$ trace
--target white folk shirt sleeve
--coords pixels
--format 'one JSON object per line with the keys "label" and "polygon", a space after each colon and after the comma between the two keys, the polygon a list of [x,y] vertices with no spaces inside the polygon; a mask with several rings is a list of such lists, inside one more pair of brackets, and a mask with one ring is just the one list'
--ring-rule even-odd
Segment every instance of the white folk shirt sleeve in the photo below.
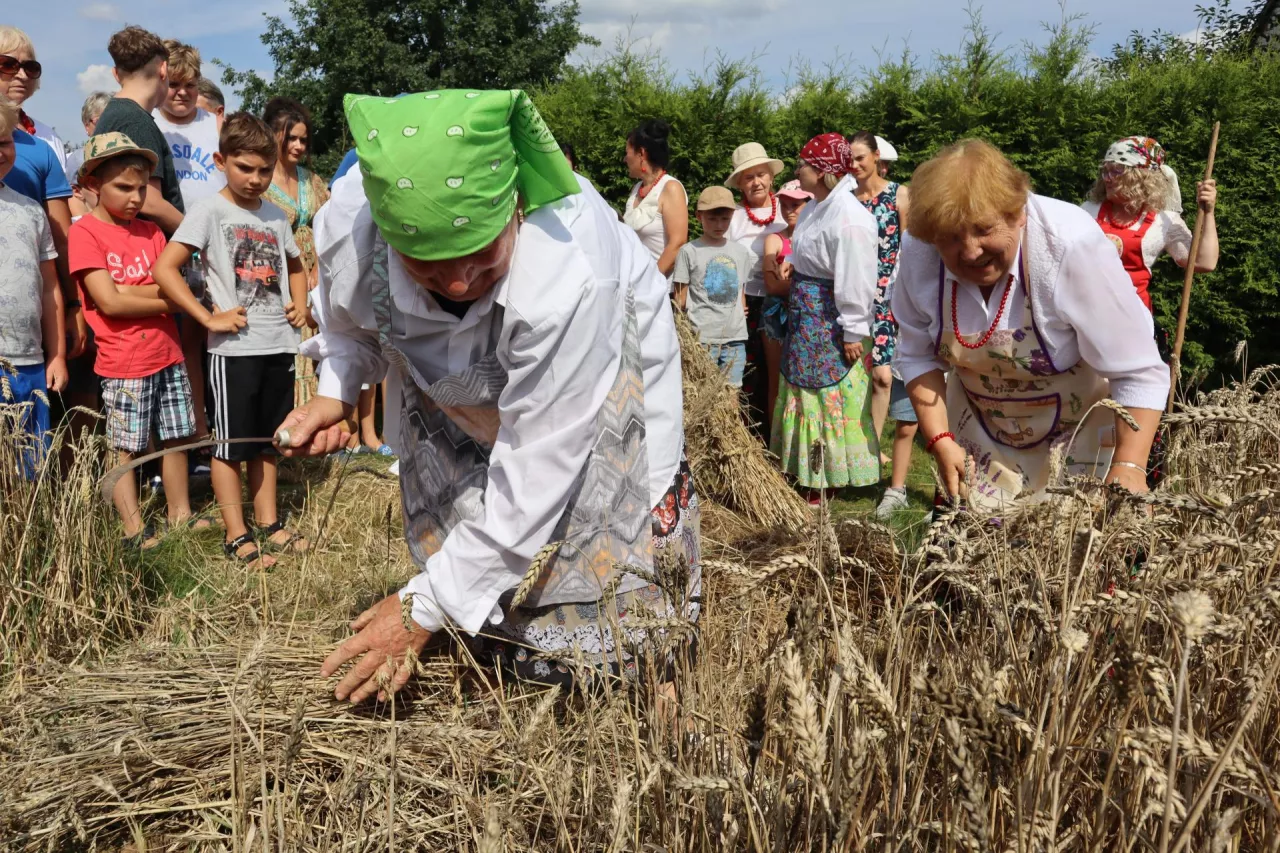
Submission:
{"label": "white folk shirt sleeve", "polygon": [[[558,313],[531,325],[514,313],[509,300],[504,337],[510,332],[509,343],[499,350],[509,356],[507,384],[499,400],[500,431],[490,458],[483,516],[478,521],[461,523],[448,534],[439,552],[429,558],[425,570],[407,584],[400,595],[414,595],[413,618],[427,630],[440,630],[444,616],[468,634],[480,631],[487,621],[500,621],[499,596],[518,585],[538,551],[549,542],[596,440],[596,417],[614,383],[620,364],[625,303],[615,281],[599,281],[580,252],[565,258],[538,257],[530,251],[524,267],[513,267],[511,278],[530,275],[549,280],[524,291],[540,290],[544,299],[560,302]],[[560,296],[576,293],[576,301]]]}
{"label": "white folk shirt sleeve", "polygon": [[811,202],[802,209],[792,242],[792,262],[799,275],[832,280],[840,327],[846,342],[856,342],[870,334],[878,275],[878,231],[874,218],[853,195],[853,177],[845,176],[821,202]]}
{"label": "white folk shirt sleeve", "polygon": [[862,221],[843,219],[837,234],[834,256],[834,291],[844,340],[851,343],[859,341],[870,334],[877,286],[878,233],[875,227],[868,229]]}
{"label": "white folk shirt sleeve", "polygon": [[368,263],[377,229],[369,217],[359,169],[355,167],[335,183],[331,200],[318,211],[314,224],[314,239],[319,260],[318,283],[311,298],[318,307],[316,314],[319,333],[301,344],[300,352],[305,356],[319,361],[317,394],[355,405],[362,385],[377,383],[387,374],[387,363],[378,344],[376,325],[368,289],[360,279],[361,263]]}
{"label": "white folk shirt sleeve", "polygon": [[934,370],[945,371],[948,367],[936,354],[934,325],[936,321],[937,303],[938,258],[932,247],[908,235],[903,235],[896,283],[891,302],[891,309],[898,324],[898,335],[893,364],[905,384]]}
{"label": "white folk shirt sleeve", "polygon": [[1053,307],[1060,320],[1074,331],[1081,359],[1110,382],[1110,397],[1126,407],[1162,410],[1166,405],[1170,379],[1169,368],[1162,362],[1154,340],[1154,327],[1151,315],[1136,294],[1131,279],[1120,263],[1108,238],[1099,230],[1096,235],[1076,242],[1064,257],[1054,294]]}

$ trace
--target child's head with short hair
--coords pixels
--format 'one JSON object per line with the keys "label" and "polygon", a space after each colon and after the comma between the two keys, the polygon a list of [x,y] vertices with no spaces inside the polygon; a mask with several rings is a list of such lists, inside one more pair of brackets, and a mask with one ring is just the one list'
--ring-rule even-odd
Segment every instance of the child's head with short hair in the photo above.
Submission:
{"label": "child's head with short hair", "polygon": [[714,240],[722,240],[728,232],[736,206],[732,194],[726,187],[716,185],[706,188],[700,193],[696,207],[696,215],[701,225],[704,237]]}
{"label": "child's head with short hair", "polygon": [[94,210],[106,214],[118,224],[127,224],[133,220],[144,204],[150,178],[155,172],[158,159],[152,151],[138,147],[126,134],[113,132],[93,136],[85,144],[83,165],[80,171],[79,184],[97,196],[98,203]]}
{"label": "child's head with short hair", "polygon": [[155,90],[151,108],[161,105],[167,92],[168,49],[158,36],[140,27],[130,25],[112,35],[107,47],[114,63],[116,79],[123,85],[137,80],[154,84]]}
{"label": "child's head with short hair", "polygon": [[270,186],[279,150],[275,137],[263,121],[253,114],[243,111],[227,116],[220,134],[219,151],[214,158],[217,166],[225,173],[228,191],[241,201],[257,200]]}
{"label": "child's head with short hair", "polygon": [[163,42],[167,50],[168,84],[166,96],[161,108],[166,115],[174,119],[183,120],[192,116],[197,109],[198,85],[201,75],[202,60],[198,49],[173,39],[167,39]]}
{"label": "child's head with short hair", "polygon": [[16,151],[13,136],[14,130],[19,127],[20,121],[19,109],[6,97],[0,94],[0,181],[12,170],[16,157]]}

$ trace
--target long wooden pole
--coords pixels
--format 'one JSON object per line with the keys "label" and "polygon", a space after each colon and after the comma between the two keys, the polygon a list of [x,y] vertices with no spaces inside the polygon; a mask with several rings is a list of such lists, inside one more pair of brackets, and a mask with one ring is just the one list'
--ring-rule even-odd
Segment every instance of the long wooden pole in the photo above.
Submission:
{"label": "long wooden pole", "polygon": [[[1172,412],[1175,394],[1180,377],[1180,357],[1183,346],[1196,261],[1204,232],[1205,216],[1204,211],[1198,211],[1197,218],[1184,277],[1184,282],[1170,366],[1171,380],[1166,412]],[[1203,180],[1207,181],[1212,178],[1221,122],[1214,122],[1207,164]]]}

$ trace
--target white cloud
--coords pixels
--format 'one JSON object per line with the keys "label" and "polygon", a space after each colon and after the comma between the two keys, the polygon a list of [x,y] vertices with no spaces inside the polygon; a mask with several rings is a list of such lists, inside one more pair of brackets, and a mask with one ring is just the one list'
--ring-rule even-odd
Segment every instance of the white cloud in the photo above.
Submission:
{"label": "white cloud", "polygon": [[80,7],[79,14],[83,17],[91,20],[110,21],[119,21],[122,17],[119,8],[114,4],[106,2],[93,2]]}
{"label": "white cloud", "polygon": [[91,64],[84,70],[76,74],[77,85],[81,93],[87,95],[96,91],[105,91],[113,94],[120,87],[112,75],[112,66],[105,64]]}

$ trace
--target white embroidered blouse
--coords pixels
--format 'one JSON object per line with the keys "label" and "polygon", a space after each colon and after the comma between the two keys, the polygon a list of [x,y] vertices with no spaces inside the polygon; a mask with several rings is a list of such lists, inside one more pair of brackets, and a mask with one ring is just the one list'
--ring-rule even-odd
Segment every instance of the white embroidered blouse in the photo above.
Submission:
{"label": "white embroidered blouse", "polygon": [[796,273],[807,277],[833,279],[840,324],[845,342],[856,342],[870,334],[878,281],[878,225],[873,215],[858,201],[853,192],[855,181],[847,174],[823,201],[805,204],[795,226],[790,260]]}
{"label": "white embroidered blouse", "polygon": [[[997,331],[1023,327],[1027,283],[1019,270],[1026,269],[1037,329],[1052,361],[1058,365],[1073,365],[1082,359],[1110,382],[1111,398],[1128,407],[1162,410],[1167,402],[1170,375],[1156,348],[1152,317],[1139,298],[1112,245],[1091,216],[1077,206],[1034,194],[1028,197],[1026,237],[1021,255],[1026,264],[1014,263],[1012,291]],[[900,330],[894,364],[906,383],[930,371],[947,369],[934,349],[947,306],[941,306],[940,256],[934,247],[907,234],[903,239],[897,283],[892,299],[892,309]],[[985,302],[977,286],[961,286],[957,294],[957,317],[962,333],[984,332],[994,320],[1007,285],[1002,282]],[[945,270],[950,280],[961,280]]]}
{"label": "white embroidered blouse", "polygon": [[[457,525],[400,594],[414,594],[414,620],[429,630],[438,630],[447,619],[471,634],[503,618],[497,599],[518,584],[536,552],[548,541],[595,441],[595,417],[619,371],[624,317],[619,309],[628,287],[634,290],[645,384],[644,395],[651,504],[656,504],[671,484],[683,452],[682,387],[678,345],[664,278],[655,269],[651,256],[588,182],[579,178],[583,193],[531,212],[519,231],[510,273],[458,319],[409,278],[393,252],[387,257],[391,297],[404,320],[406,336],[395,343],[421,381],[432,383],[466,369],[497,343],[497,354],[509,378],[499,401],[500,430],[490,458],[482,521]],[[316,216],[315,237],[320,263],[317,295],[321,331],[302,346],[305,355],[320,359],[318,393],[354,404],[362,384],[380,381],[388,366],[379,345],[371,294],[356,273],[357,261],[372,251],[375,231],[357,168],[334,184],[332,199]],[[400,400],[398,371],[389,372],[389,399]],[[398,449],[397,418],[388,418],[389,443]]]}

